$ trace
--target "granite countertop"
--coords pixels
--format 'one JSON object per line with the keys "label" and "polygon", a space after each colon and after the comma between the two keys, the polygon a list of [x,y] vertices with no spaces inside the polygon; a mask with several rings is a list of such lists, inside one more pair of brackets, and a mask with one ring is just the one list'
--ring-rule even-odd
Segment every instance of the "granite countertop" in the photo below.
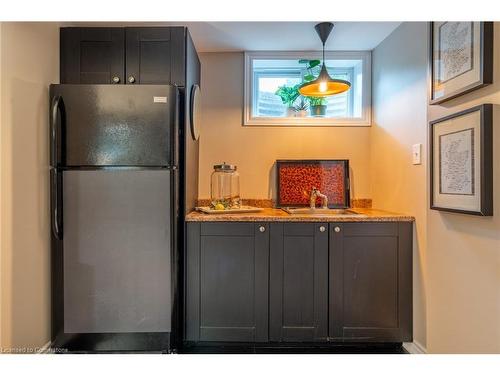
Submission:
{"label": "granite countertop", "polygon": [[185,220],[188,222],[375,222],[409,222],[414,221],[414,217],[407,215],[369,208],[355,208],[349,209],[360,215],[321,215],[299,214],[289,214],[280,209],[272,208],[264,208],[262,212],[251,213],[229,214],[207,214],[195,211],[187,214]]}

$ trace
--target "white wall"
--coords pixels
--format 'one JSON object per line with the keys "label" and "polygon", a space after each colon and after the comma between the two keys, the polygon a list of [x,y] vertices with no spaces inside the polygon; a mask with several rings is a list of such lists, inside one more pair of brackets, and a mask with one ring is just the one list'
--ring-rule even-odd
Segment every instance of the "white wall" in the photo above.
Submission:
{"label": "white wall", "polygon": [[0,105],[1,121],[0,144],[1,178],[0,182],[1,224],[1,299],[1,348],[34,348],[43,346],[50,338],[50,289],[49,234],[48,147],[48,84],[58,82],[59,58],[59,42],[58,23],[7,23],[1,24],[0,43],[0,84]]}
{"label": "white wall", "polygon": [[[374,121],[371,131],[371,175],[373,206],[382,209],[410,214],[416,217],[414,228],[413,286],[413,301],[414,341],[422,347],[426,347],[426,289],[425,274],[426,252],[426,213],[427,201],[426,186],[427,100],[427,23],[403,23],[373,51],[373,110]],[[423,158],[421,165],[412,165],[411,146],[417,143],[423,144],[422,154]]]}
{"label": "white wall", "polygon": [[428,303],[428,351],[435,353],[500,353],[500,23],[496,21],[494,35],[494,80],[493,84],[439,105],[429,106],[428,115],[429,121],[484,103],[494,103],[493,145],[494,169],[494,216],[490,218],[428,210],[427,225],[428,244],[427,249]]}
{"label": "white wall", "polygon": [[[427,106],[427,25],[422,23],[403,23],[375,49],[373,56],[373,76],[374,122],[371,135],[372,194],[375,207],[411,213],[416,217],[416,238],[414,258],[414,339],[430,353],[500,353],[500,132],[498,127],[500,119],[500,48],[495,48],[494,65],[494,84],[440,105]],[[494,111],[494,217],[482,217],[429,210],[429,164],[426,157],[428,150],[428,122],[482,103],[493,103],[497,105]],[[423,143],[423,166],[411,166],[411,145],[415,143]],[[495,40],[500,40],[500,23],[495,23]]]}

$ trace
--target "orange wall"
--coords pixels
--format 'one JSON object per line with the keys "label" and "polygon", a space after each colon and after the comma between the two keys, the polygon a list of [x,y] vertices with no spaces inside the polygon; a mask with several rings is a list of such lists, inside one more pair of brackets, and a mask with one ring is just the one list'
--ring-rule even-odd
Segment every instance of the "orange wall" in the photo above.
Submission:
{"label": "orange wall", "polygon": [[262,127],[242,126],[243,108],[243,88],[244,64],[243,53],[201,53],[200,57],[202,66],[202,88],[203,92],[202,115],[202,125],[200,141],[200,161],[199,198],[210,198],[210,175],[213,170],[213,165],[225,162],[237,165],[240,174],[241,196],[245,198],[271,198],[275,196],[274,163],[276,159],[297,159],[346,158],[351,161],[353,198],[370,198],[370,175],[369,171],[370,145],[369,138],[371,130],[367,127],[295,127]]}

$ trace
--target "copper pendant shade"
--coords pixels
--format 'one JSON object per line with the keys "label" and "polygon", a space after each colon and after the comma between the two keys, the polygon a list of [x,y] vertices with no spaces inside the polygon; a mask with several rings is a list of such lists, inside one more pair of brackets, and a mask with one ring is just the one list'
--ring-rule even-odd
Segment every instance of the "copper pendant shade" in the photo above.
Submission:
{"label": "copper pendant shade", "polygon": [[315,80],[302,84],[299,88],[299,92],[302,96],[315,97],[324,97],[339,94],[348,90],[351,86],[350,82],[344,80],[334,79],[329,76],[325,64],[325,44],[328,37],[333,28],[333,23],[324,22],[316,25],[315,29],[321,39],[323,47],[323,64],[319,75]]}

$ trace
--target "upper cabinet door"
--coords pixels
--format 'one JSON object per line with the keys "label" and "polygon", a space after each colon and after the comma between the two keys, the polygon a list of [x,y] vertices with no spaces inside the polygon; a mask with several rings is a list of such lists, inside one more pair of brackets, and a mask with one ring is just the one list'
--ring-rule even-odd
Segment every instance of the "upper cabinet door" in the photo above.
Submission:
{"label": "upper cabinet door", "polygon": [[124,71],[124,41],[125,33],[123,28],[62,28],[60,34],[60,60],[61,64],[60,69],[60,79],[62,84],[112,84],[123,83],[125,78]]}
{"label": "upper cabinet door", "polygon": [[146,27],[142,28],[126,28],[126,84],[172,84],[183,86],[184,82],[184,63],[183,65],[185,46],[184,39],[184,28],[180,27]]}

